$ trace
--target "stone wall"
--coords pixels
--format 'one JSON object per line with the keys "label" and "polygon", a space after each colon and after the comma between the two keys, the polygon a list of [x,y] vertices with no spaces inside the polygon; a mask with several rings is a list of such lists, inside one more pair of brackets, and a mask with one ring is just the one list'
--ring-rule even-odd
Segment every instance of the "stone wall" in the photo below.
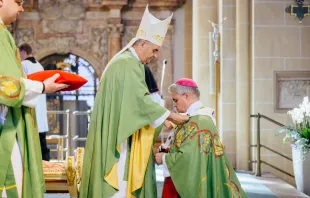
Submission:
{"label": "stone wall", "polygon": [[[35,57],[39,60],[45,57],[56,53],[61,54],[72,53],[82,57],[92,65],[98,76],[102,73],[109,59],[121,49],[130,39],[134,37],[147,4],[149,4],[151,13],[163,20],[184,3],[184,1],[177,0],[161,1],[153,1],[139,0],[135,1],[121,0],[107,1],[109,0],[100,0],[96,1],[90,0],[86,1],[78,0],[64,0],[60,1],[52,0],[29,0],[25,5],[25,12],[21,14],[15,26],[14,31],[17,44],[27,42],[33,46]],[[172,69],[173,58],[172,54],[173,22],[172,26],[169,30],[160,54],[158,61],[149,65],[159,83],[161,72],[162,61],[164,58],[168,60],[168,65],[166,73],[165,91],[172,81]]]}
{"label": "stone wall", "polygon": [[[275,107],[274,98],[276,90],[274,90],[274,71],[291,71],[310,70],[310,49],[308,44],[310,40],[310,17],[305,17],[301,24],[292,16],[284,12],[285,8],[292,4],[295,4],[295,1],[285,0],[287,1],[280,1],[272,0],[268,1],[254,0],[253,27],[253,39],[252,43],[253,47],[252,74],[252,93],[253,97],[252,102],[252,112],[263,114],[281,123],[286,124],[291,123],[291,118],[285,113],[275,113]],[[261,128],[261,135],[262,143],[290,157],[292,154],[290,145],[281,143],[283,136],[275,136],[274,133],[279,127],[267,121],[262,121]],[[292,162],[283,158],[264,149],[262,149],[263,160],[292,174],[293,170]],[[286,175],[267,166],[263,165],[262,170],[269,171],[295,185],[294,179]],[[252,134],[256,131],[255,123],[252,121]],[[304,4],[310,4],[310,0],[305,0]]]}
{"label": "stone wall", "polygon": [[[255,144],[256,136],[256,120],[250,118],[250,114],[263,114],[283,124],[291,123],[290,117],[285,113],[275,113],[275,104],[274,71],[301,71],[310,70],[309,60],[310,56],[309,42],[310,36],[310,17],[305,16],[303,23],[299,23],[296,19],[285,12],[285,8],[297,2],[293,0],[252,0],[231,0],[205,1],[193,0],[186,2],[185,6],[192,5],[192,9],[188,13],[193,12],[192,29],[193,38],[185,38],[185,43],[192,43],[193,54],[187,53],[186,61],[192,60],[192,65],[185,64],[185,74],[193,73],[193,77],[199,84],[205,95],[202,99],[205,104],[217,109],[218,123],[219,132],[229,158],[235,168],[245,170],[250,169],[255,170],[256,165],[247,162],[256,159],[256,152],[249,152],[248,144]],[[214,31],[207,20],[217,23],[227,17],[220,29],[221,40],[220,49],[221,53],[220,62],[220,74],[218,94],[215,105],[212,100],[212,95],[208,94],[208,88],[210,80],[208,73],[208,63],[209,59],[208,50],[208,32]],[[290,157],[291,157],[291,150],[290,146],[282,143],[283,136],[274,136],[279,127],[262,119],[261,124],[261,143]],[[261,152],[263,160],[288,172],[293,174],[292,162],[285,159],[262,148]],[[294,185],[294,179],[280,172],[262,164],[262,171],[272,173]],[[304,4],[310,4],[310,0],[305,0]],[[186,25],[191,24],[187,21]]]}

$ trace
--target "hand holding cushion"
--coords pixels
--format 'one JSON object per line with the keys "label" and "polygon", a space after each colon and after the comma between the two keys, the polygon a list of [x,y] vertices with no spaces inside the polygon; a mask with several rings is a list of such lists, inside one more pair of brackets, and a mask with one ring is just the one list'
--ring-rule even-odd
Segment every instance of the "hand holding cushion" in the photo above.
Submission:
{"label": "hand holding cushion", "polygon": [[44,83],[45,87],[45,89],[44,93],[50,93],[58,91],[70,91],[79,89],[83,85],[88,82],[85,78],[79,76],[79,75],[72,73],[59,70],[48,70],[44,71],[38,72],[28,75],[28,79],[39,81]]}
{"label": "hand holding cushion", "polygon": [[67,88],[71,85],[63,84],[59,84],[55,82],[58,78],[61,75],[57,73],[58,74],[55,74],[51,77],[47,79],[44,81],[43,82],[44,86],[45,86],[43,94],[44,93],[53,93]]}

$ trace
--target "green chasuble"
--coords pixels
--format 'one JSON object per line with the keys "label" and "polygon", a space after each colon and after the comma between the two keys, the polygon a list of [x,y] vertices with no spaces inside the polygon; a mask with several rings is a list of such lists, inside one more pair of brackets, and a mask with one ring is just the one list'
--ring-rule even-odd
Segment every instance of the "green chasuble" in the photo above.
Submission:
{"label": "green chasuble", "polygon": [[[111,61],[103,76],[97,93],[93,110],[85,149],[82,178],[80,192],[80,198],[106,198],[113,195],[118,191],[117,182],[118,178],[112,177],[116,183],[113,187],[107,180],[108,175],[113,172],[116,164],[120,156],[119,149],[122,142],[128,139],[128,147],[126,163],[125,180],[129,179],[128,170],[136,167],[130,166],[128,158],[141,155],[139,153],[131,152],[133,148],[136,151],[136,147],[132,148],[130,142],[136,139],[135,135],[137,131],[150,124],[160,117],[165,114],[167,110],[152,100],[145,82],[145,74],[144,65],[128,50],[126,50]],[[149,146],[149,157],[144,162],[147,166],[142,186],[131,194],[137,197],[146,197],[148,198],[157,197],[156,188],[153,155],[151,147],[160,130],[157,128]],[[135,181],[137,179],[134,173],[131,178]],[[147,133],[146,131],[140,130],[141,133]]]}
{"label": "green chasuble", "polygon": [[0,130],[0,197],[2,194],[3,189],[5,189],[9,198],[15,198],[17,194],[15,180],[11,163],[11,155],[14,143],[17,137],[22,156],[23,166],[23,183],[22,198],[42,198],[45,191],[45,186],[43,174],[42,160],[40,150],[39,137],[35,119],[34,109],[22,106],[22,104],[25,94],[25,86],[20,79],[24,74],[20,62],[18,50],[11,35],[4,25],[0,24],[0,104],[8,106],[8,113],[4,124]]}
{"label": "green chasuble", "polygon": [[171,146],[171,151],[165,155],[165,160],[172,180],[179,194],[183,198],[228,198],[232,197],[241,198],[247,197],[240,184],[233,168],[225,153],[224,148],[220,140],[217,129],[212,120],[211,117],[204,115],[191,116],[187,123],[183,125],[179,125],[176,132],[173,144]]}

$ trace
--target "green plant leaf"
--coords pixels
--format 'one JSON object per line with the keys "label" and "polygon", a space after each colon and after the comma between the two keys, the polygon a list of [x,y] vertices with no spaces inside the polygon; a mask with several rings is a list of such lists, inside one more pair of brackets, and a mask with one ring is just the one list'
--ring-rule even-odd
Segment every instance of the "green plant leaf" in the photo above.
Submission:
{"label": "green plant leaf", "polygon": [[309,134],[307,130],[307,128],[302,128],[302,130],[301,131],[303,136],[307,139],[309,139]]}

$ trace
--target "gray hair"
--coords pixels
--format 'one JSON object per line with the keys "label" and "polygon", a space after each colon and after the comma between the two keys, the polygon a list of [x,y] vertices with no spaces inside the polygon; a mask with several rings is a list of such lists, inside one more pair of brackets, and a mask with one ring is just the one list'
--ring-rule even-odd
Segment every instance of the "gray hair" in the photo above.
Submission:
{"label": "gray hair", "polygon": [[175,93],[179,95],[182,95],[186,93],[191,93],[196,97],[199,99],[200,96],[200,92],[198,88],[191,87],[179,85],[177,84],[172,84],[168,89],[169,93]]}
{"label": "gray hair", "polygon": [[137,46],[138,45],[143,41],[144,41],[148,44],[153,44],[151,42],[143,39],[138,39],[138,40],[134,42],[132,46]]}

